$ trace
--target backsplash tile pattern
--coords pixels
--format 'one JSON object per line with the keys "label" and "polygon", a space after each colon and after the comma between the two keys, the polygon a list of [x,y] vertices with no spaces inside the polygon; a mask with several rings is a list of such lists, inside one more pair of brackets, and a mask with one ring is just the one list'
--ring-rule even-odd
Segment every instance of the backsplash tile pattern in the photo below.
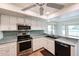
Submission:
{"label": "backsplash tile pattern", "polygon": [[3,33],[3,37],[4,41],[6,39],[13,39],[17,37],[17,32],[13,31],[6,31],[4,32]]}
{"label": "backsplash tile pattern", "polygon": [[[4,31],[2,32],[3,34],[3,38],[1,40],[13,39],[17,38],[17,31]],[[32,30],[29,32],[25,32],[28,33],[33,37],[38,36],[42,36],[44,34],[44,30]]]}

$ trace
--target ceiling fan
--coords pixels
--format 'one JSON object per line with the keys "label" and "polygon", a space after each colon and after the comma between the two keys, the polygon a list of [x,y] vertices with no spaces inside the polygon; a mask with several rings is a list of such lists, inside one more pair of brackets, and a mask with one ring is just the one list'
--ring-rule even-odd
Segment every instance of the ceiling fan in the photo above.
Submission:
{"label": "ceiling fan", "polygon": [[36,3],[28,7],[26,7],[20,10],[25,11],[34,7],[39,6],[40,8],[39,7],[40,15],[42,15],[44,14],[44,7],[42,6],[47,5],[45,6],[57,9],[61,9],[65,6],[60,4],[54,3]]}

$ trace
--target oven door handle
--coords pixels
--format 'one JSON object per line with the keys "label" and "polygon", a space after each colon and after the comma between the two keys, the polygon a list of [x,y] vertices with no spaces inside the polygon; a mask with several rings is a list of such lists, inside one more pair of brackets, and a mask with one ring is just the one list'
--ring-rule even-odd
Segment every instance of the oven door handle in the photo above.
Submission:
{"label": "oven door handle", "polygon": [[64,44],[61,43],[60,45],[66,47],[70,47],[68,45]]}

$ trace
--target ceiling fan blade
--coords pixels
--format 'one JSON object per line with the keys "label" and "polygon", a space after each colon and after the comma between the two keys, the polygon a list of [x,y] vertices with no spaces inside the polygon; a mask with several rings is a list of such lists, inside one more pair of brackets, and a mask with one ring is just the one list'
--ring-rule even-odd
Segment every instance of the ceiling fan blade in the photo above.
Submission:
{"label": "ceiling fan blade", "polygon": [[35,4],[32,5],[28,7],[26,7],[20,10],[24,11],[30,9],[36,6]]}
{"label": "ceiling fan blade", "polygon": [[40,15],[43,15],[44,11],[44,8],[42,7],[40,7]]}
{"label": "ceiling fan blade", "polygon": [[62,5],[55,3],[47,3],[47,6],[52,8],[61,9],[65,6],[63,5]]}

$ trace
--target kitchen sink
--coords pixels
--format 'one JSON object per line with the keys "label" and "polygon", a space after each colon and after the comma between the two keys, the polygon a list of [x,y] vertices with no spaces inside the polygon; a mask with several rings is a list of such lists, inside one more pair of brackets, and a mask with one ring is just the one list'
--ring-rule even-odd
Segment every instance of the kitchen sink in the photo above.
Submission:
{"label": "kitchen sink", "polygon": [[44,37],[54,38],[52,39],[58,39],[58,37],[53,35],[54,36],[48,35]]}

